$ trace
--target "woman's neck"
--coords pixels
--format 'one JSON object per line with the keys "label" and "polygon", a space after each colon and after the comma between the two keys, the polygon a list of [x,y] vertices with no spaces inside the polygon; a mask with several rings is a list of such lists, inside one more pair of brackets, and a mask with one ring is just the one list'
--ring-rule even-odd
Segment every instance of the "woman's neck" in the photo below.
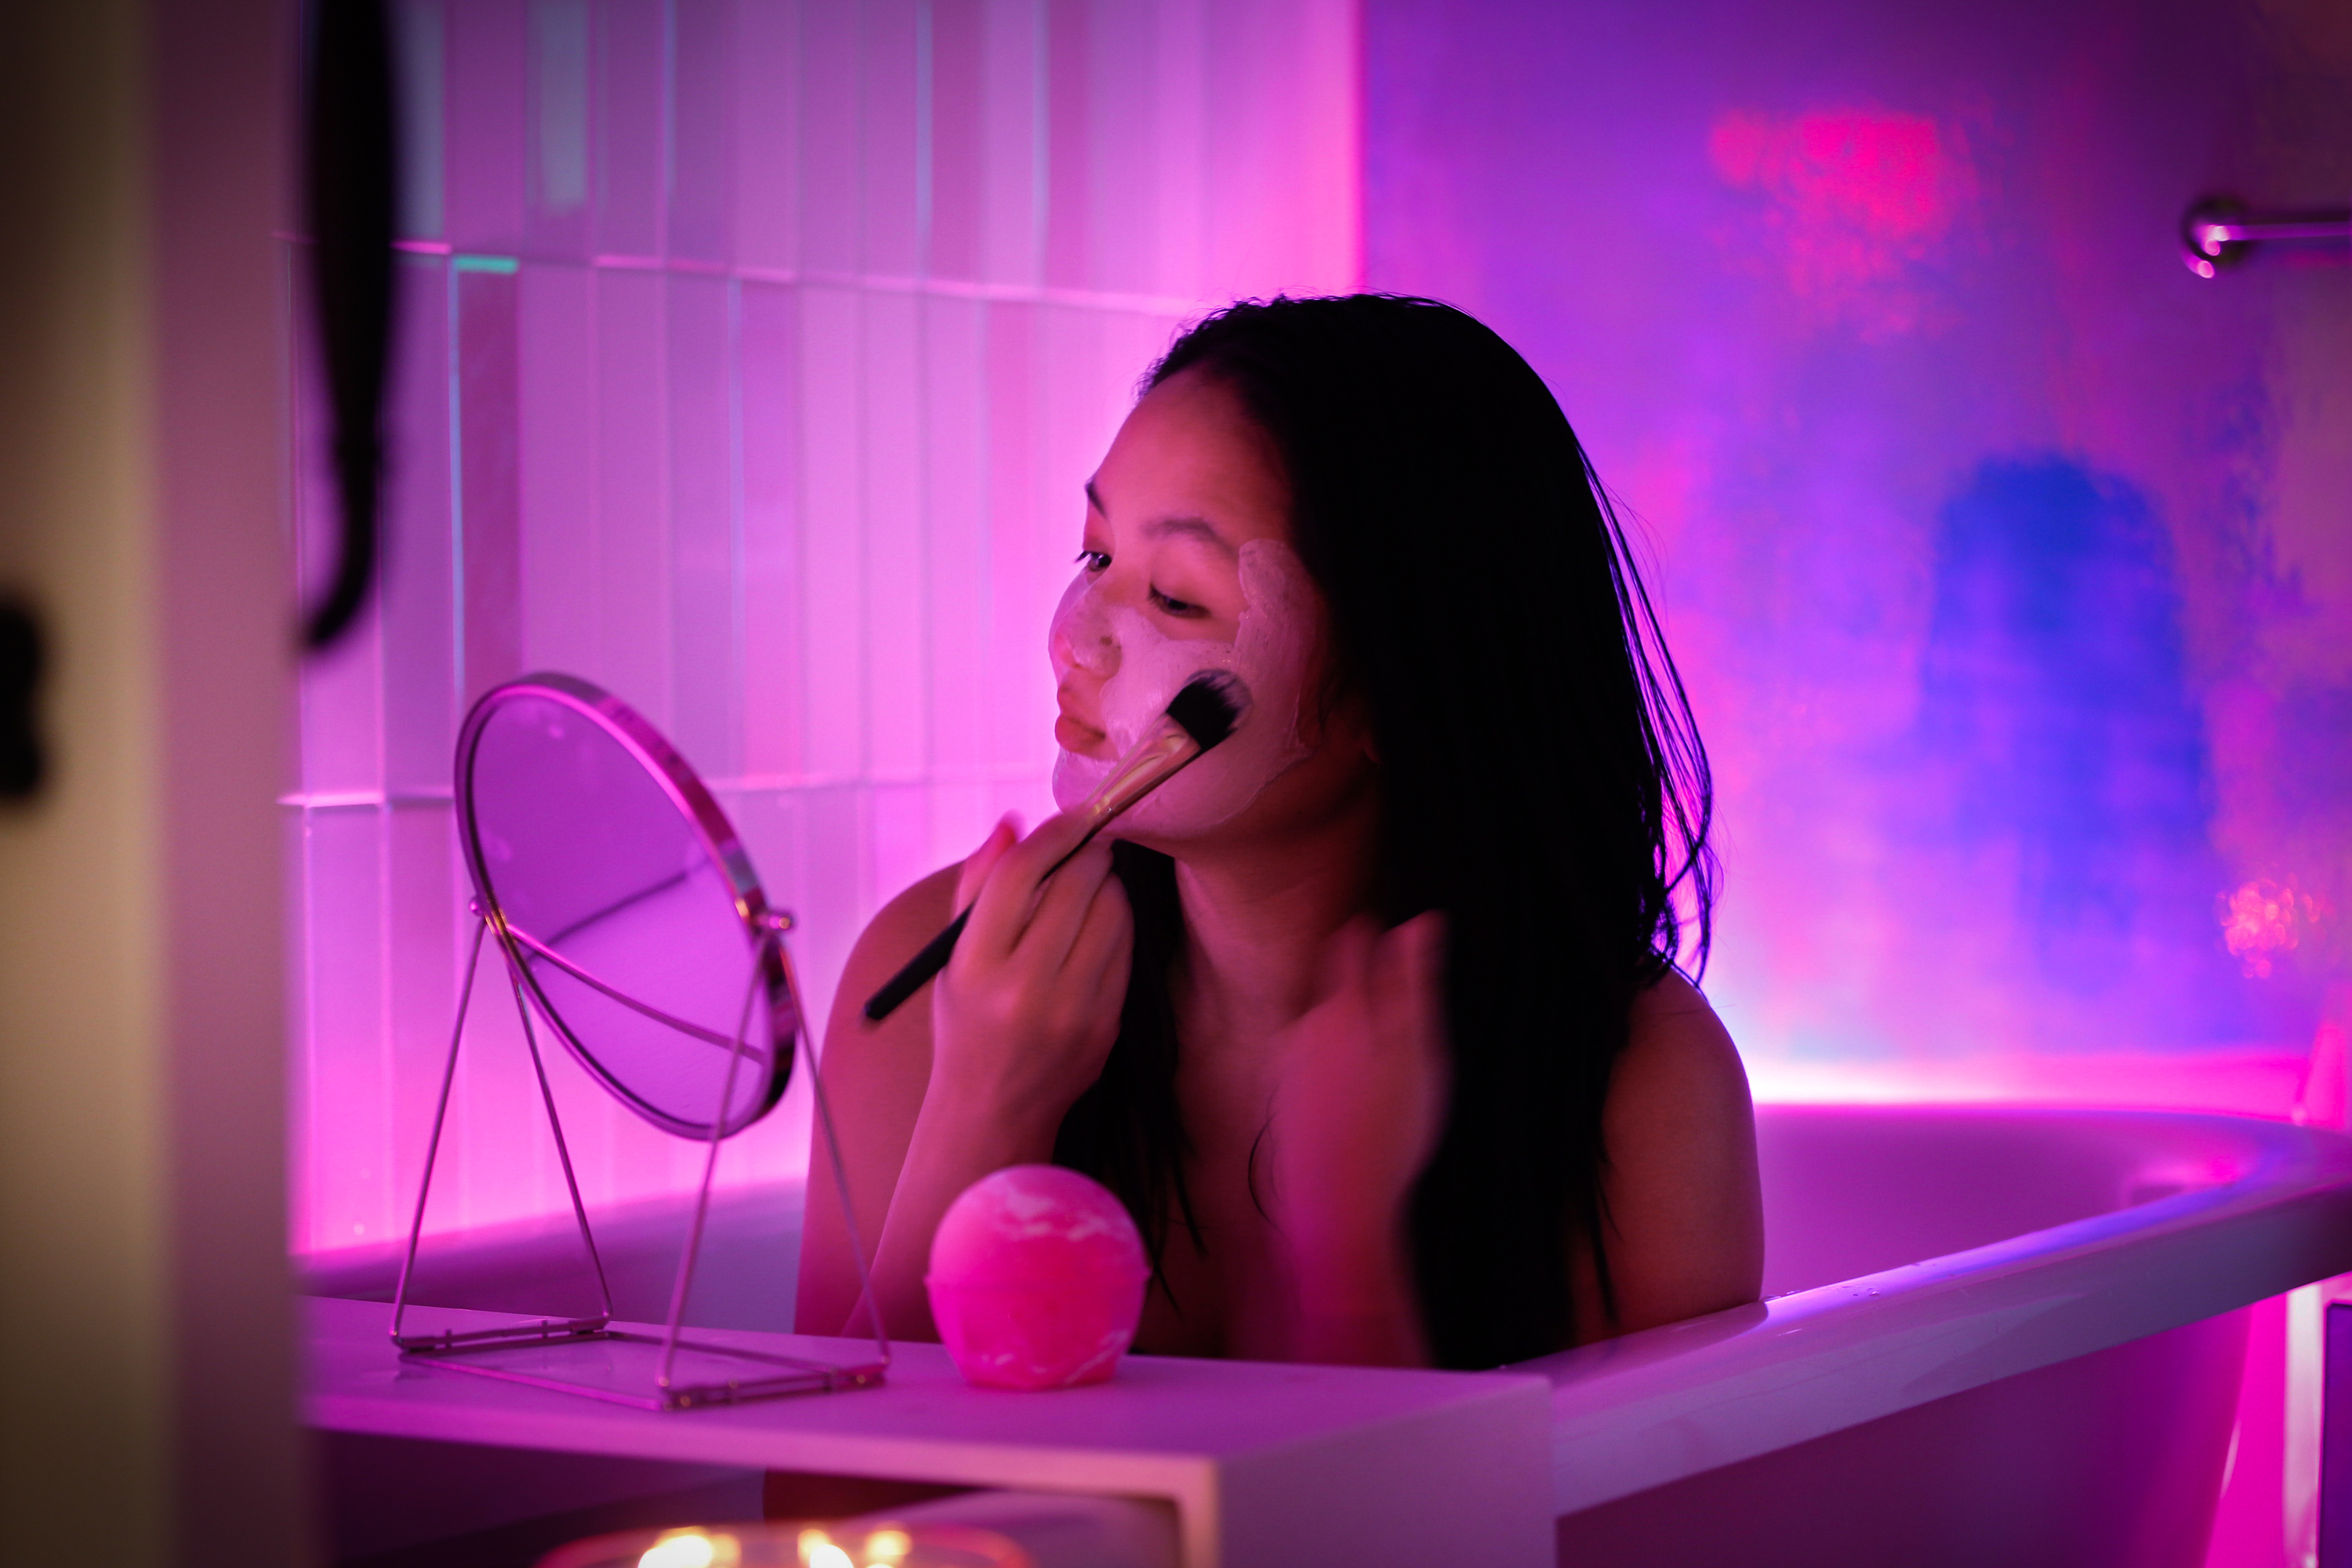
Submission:
{"label": "woman's neck", "polygon": [[1295,825],[1210,852],[1179,855],[1177,879],[1186,935],[1178,981],[1188,1052],[1258,1040],[1302,1015],[1316,1000],[1325,942],[1344,924],[1370,907],[1378,827],[1377,793],[1367,788],[1328,817],[1303,830]]}

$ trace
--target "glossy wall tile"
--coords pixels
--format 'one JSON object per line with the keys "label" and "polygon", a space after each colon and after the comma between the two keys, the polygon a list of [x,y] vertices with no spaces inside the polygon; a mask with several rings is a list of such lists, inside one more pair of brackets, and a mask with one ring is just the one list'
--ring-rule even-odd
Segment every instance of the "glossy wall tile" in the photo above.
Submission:
{"label": "glossy wall tile", "polygon": [[[1146,368],[1183,318],[1234,295],[1348,289],[1358,273],[1355,11],[1341,0],[400,0],[397,10],[407,167],[383,580],[365,631],[305,674],[301,790],[289,799],[301,875],[295,1247],[307,1250],[381,1240],[405,1225],[468,932],[448,799],[451,745],[471,698],[520,670],[562,668],[608,687],[660,725],[715,787],[775,899],[801,917],[793,951],[820,1016],[856,931],[901,886],[968,851],[999,812],[1044,806],[1052,712],[1043,630],[1076,547],[1079,489]],[[430,1225],[438,1229],[541,1213],[563,1202],[502,975],[484,970]],[[654,1133],[560,1062],[552,1067],[585,1196],[610,1203],[691,1184],[696,1152]],[[306,574],[332,559],[313,394],[299,411],[289,459]],[[722,1181],[796,1174],[806,1120],[798,1096],[726,1152]]]}

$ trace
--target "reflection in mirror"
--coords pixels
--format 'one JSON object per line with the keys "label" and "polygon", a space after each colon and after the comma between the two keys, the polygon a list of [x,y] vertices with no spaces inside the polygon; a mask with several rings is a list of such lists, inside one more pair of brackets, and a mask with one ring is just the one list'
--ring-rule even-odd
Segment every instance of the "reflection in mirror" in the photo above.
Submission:
{"label": "reflection in mirror", "polygon": [[[764,902],[730,831],[684,765],[601,718],[560,690],[522,688],[484,701],[461,744],[459,790],[467,856],[483,906],[495,914],[533,999],[577,1058],[626,1105],[665,1130],[693,1138],[740,1131],[773,1106],[788,1080],[798,1021],[781,969],[781,946],[767,939]],[[746,1044],[722,1119],[717,1111],[739,1033]]]}

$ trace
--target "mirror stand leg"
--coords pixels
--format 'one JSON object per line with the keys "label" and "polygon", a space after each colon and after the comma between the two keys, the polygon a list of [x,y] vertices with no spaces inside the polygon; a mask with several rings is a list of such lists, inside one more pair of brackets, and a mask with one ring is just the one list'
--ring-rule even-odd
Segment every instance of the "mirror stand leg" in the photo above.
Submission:
{"label": "mirror stand leg", "polygon": [[799,1033],[797,1047],[806,1066],[811,1087],[814,1115],[813,1137],[822,1138],[834,1177],[835,1187],[850,1250],[857,1269],[859,1290],[858,1303],[842,1327],[845,1336],[862,1309],[871,1328],[882,1363],[887,1367],[890,1359],[890,1345],[871,1278],[871,1262],[857,1226],[846,1173],[816,1051],[805,1026]]}
{"label": "mirror stand leg", "polygon": [[657,1388],[667,1396],[673,1385],[673,1369],[687,1303],[706,1226],[708,1210],[722,1140],[727,1134],[735,1089],[742,1062],[752,1009],[765,985],[767,952],[764,943],[753,953],[751,974],[734,1033],[727,1073],[723,1074],[721,1092],[712,1118],[704,1170],[686,1244],[681,1253],[668,1311],[663,1352],[656,1378]]}
{"label": "mirror stand leg", "polygon": [[600,1320],[594,1326],[600,1330],[608,1325],[614,1315],[610,1288],[578,1187],[567,1144],[531,1021],[530,1005],[526,1000],[513,955],[509,952],[507,965],[510,988],[513,994],[524,1036],[579,1231],[594,1272],[600,1294]]}
{"label": "mirror stand leg", "polygon": [[396,1345],[401,1343],[406,1295],[418,1248],[430,1186],[452,1090],[457,1058],[486,929],[477,906],[470,910],[478,916],[458,997],[456,1016],[414,1211],[412,1225],[397,1280],[389,1334]]}

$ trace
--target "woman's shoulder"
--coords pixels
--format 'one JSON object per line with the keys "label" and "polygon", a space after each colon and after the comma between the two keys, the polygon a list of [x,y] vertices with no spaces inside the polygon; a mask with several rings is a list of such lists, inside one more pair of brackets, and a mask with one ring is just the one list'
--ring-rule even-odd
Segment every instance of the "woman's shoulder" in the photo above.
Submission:
{"label": "woman's shoulder", "polygon": [[1605,1181],[1612,1230],[1609,1258],[1621,1311],[1613,1331],[1631,1331],[1754,1300],[1760,1287],[1764,1242],[1752,1111],[1744,1069],[1728,1032],[1696,986],[1671,970],[1633,1001],[1629,1041],[1616,1066],[1603,1115],[1609,1170]]}
{"label": "woman's shoulder", "polygon": [[1728,1031],[1699,989],[1679,971],[1670,968],[1659,980],[1636,994],[1630,1013],[1628,1040],[1612,1079],[1608,1114],[1612,1122],[1748,1122],[1752,1115],[1746,1071]]}
{"label": "woman's shoulder", "polygon": [[955,916],[955,879],[962,874],[962,859],[944,866],[879,908],[849,950],[849,962],[842,964],[842,983],[833,994],[833,1016],[825,1034],[825,1057],[843,1047],[857,1058],[914,1056],[928,1069],[931,1049],[931,1005],[924,991],[877,1026],[862,1016],[867,1000]]}
{"label": "woman's shoulder", "polygon": [[851,961],[871,949],[877,959],[887,955],[894,946],[911,937],[913,945],[889,964],[892,973],[954,916],[954,899],[963,862],[955,862],[932,872],[903,889],[877,911],[859,937]]}
{"label": "woman's shoulder", "polygon": [[1635,994],[1631,1010],[1628,1051],[1683,1059],[1693,1066],[1739,1064],[1729,1033],[1702,992],[1680,970],[1669,967],[1661,978]]}
{"label": "woman's shoulder", "polygon": [[[896,895],[870,920],[854,945],[843,971],[834,1011],[836,1025],[845,1016],[844,1008],[856,1009],[953,918],[955,895],[963,863],[957,862],[928,875]],[[887,1023],[915,1016],[925,1020],[924,1035],[928,1037],[928,1007],[909,1005],[900,1007]]]}

